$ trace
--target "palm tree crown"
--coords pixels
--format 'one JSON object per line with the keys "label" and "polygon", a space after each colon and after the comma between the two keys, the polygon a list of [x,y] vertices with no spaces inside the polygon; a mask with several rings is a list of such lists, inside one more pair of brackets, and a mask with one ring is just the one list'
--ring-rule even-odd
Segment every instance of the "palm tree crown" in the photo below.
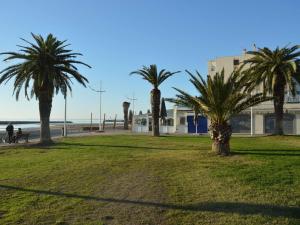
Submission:
{"label": "palm tree crown", "polygon": [[276,88],[276,84],[280,82],[287,86],[293,95],[295,95],[295,80],[299,82],[300,80],[299,71],[300,73],[300,59],[298,58],[300,55],[300,51],[298,51],[300,45],[296,45],[290,48],[286,47],[282,48],[277,48],[273,51],[266,47],[264,48],[259,48],[258,51],[250,51],[246,52],[252,57],[244,61],[244,65],[250,65],[250,68],[245,71],[251,76],[253,82],[250,84],[256,86],[262,83],[264,87],[264,92],[270,93],[274,93]]}
{"label": "palm tree crown", "polygon": [[217,73],[212,77],[208,75],[207,81],[204,80],[197,70],[195,75],[194,75],[188,71],[187,72],[190,76],[190,81],[199,93],[199,96],[193,96],[177,88],[173,88],[179,92],[176,98],[173,102],[177,102],[182,105],[191,106],[208,117],[212,123],[223,124],[227,122],[232,116],[237,114],[250,107],[260,103],[267,100],[270,100],[272,98],[264,98],[262,93],[256,94],[251,96],[249,93],[244,91],[245,80],[240,76],[238,72],[233,73],[228,79],[225,79],[224,70],[222,70],[221,73]]}
{"label": "palm tree crown", "polygon": [[[24,39],[21,39],[30,46],[20,46],[20,52],[3,52],[2,55],[7,55],[4,61],[18,60],[22,60],[22,61],[6,68],[0,72],[1,76],[0,80],[0,84],[13,78],[15,78],[14,83],[14,92],[18,100],[20,92],[23,86],[25,90],[25,95],[27,98],[35,96],[38,98],[41,92],[47,91],[49,97],[53,96],[54,92],[58,93],[60,90],[65,96],[67,89],[72,90],[70,76],[72,76],[77,81],[84,86],[88,80],[78,72],[75,64],[81,64],[90,67],[90,66],[74,59],[81,54],[79,53],[74,53],[70,50],[65,48],[70,45],[64,43],[67,41],[60,41],[51,34],[50,33],[45,40],[41,35],[31,34],[35,42],[34,44]],[[30,88],[31,81],[33,81],[30,92],[28,92],[28,88]]]}
{"label": "palm tree crown", "polygon": [[143,68],[139,70],[131,72],[130,74],[136,74],[142,76],[143,79],[148,81],[151,85],[152,84],[155,89],[159,89],[157,88],[167,79],[173,75],[180,72],[181,71],[171,72],[167,71],[164,69],[163,69],[158,73],[157,67],[154,63],[153,65],[148,66],[150,67],[143,66]]}
{"label": "palm tree crown", "polygon": [[258,51],[249,51],[248,54],[252,57],[246,60],[245,60],[242,66],[243,67],[247,65],[250,67],[244,71],[250,82],[248,83],[247,87],[251,89],[258,85],[262,84],[264,94],[272,94],[274,98],[275,123],[275,134],[282,135],[283,133],[283,110],[285,90],[287,88],[291,91],[292,95],[296,95],[296,82],[300,80],[300,62],[299,55],[300,57],[299,45],[296,45],[292,47],[277,48],[273,51],[268,48],[259,48]]}

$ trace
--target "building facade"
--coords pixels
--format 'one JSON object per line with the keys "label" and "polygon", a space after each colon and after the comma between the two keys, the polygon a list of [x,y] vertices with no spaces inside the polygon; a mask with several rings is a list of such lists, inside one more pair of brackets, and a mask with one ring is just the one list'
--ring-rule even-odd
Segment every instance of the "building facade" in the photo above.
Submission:
{"label": "building facade", "polygon": [[[266,134],[273,133],[275,126],[275,119],[273,101],[269,101],[260,104],[247,110],[243,112],[239,115],[235,117],[230,121],[233,129],[233,133],[246,133],[251,132],[251,126],[253,134]],[[298,83],[296,86],[296,96],[292,96],[288,89],[286,89],[285,94],[284,113],[284,117],[283,126],[285,134],[300,134],[300,87]],[[208,62],[208,75],[213,76],[218,72],[221,72],[224,67],[225,78],[229,76],[234,70],[238,68],[242,62],[250,57],[245,51],[239,56],[235,56],[219,57],[215,59]],[[259,93],[263,91],[262,85],[255,89],[253,94]]]}
{"label": "building facade", "polygon": [[[269,101],[260,104],[245,111],[231,119],[230,123],[234,133],[253,134],[259,135],[264,134],[272,134],[275,128],[275,119],[273,102]],[[173,109],[167,110],[167,122],[160,126],[160,133],[202,133],[204,134],[208,132],[209,120],[201,115],[196,124],[194,120],[194,112],[190,109],[178,106],[174,106]],[[296,96],[292,96],[290,92],[286,90],[285,95],[283,128],[286,134],[291,134],[300,135],[300,87],[297,83],[296,92]],[[245,53],[239,56],[233,56],[219,57],[208,62],[208,75],[213,76],[218,72],[221,72],[224,68],[225,78],[229,76],[242,62],[250,56]],[[134,117],[133,130],[135,132],[147,132],[151,131],[152,121],[151,114],[142,114]],[[262,92],[262,86],[258,86],[254,92],[255,93]]]}

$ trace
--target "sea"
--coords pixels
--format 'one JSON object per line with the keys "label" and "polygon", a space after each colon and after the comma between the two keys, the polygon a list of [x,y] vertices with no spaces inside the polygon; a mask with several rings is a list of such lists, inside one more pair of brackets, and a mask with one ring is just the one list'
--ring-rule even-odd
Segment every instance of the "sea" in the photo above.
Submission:
{"label": "sea", "polygon": [[[12,120],[7,119],[3,120],[0,120],[0,131],[5,131],[7,126],[9,122],[12,122],[13,125],[15,130],[19,128],[24,129],[32,129],[41,127],[39,121],[35,120]],[[89,119],[68,119],[67,123],[70,124],[85,124],[89,125],[91,124],[91,120]],[[61,120],[52,120],[54,121],[50,122],[50,126],[57,125],[63,125],[65,121]],[[92,123],[94,124],[92,125],[99,124],[99,119],[93,119]],[[107,122],[106,120],[106,124],[113,124],[113,122],[112,120],[108,120]],[[117,124],[123,123],[123,121],[121,120],[117,120]]]}

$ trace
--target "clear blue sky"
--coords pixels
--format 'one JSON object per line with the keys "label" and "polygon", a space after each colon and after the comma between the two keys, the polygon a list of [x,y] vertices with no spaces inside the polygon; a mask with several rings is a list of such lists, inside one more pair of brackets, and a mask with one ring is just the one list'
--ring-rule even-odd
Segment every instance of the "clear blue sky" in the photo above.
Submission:
{"label": "clear blue sky", "polygon": [[[134,92],[137,98],[136,109],[144,111],[150,108],[149,97],[151,86],[138,77],[127,75],[143,65],[157,64],[159,68],[165,68],[172,71],[189,69],[193,70],[198,69],[205,77],[207,73],[207,61],[218,56],[233,55],[241,54],[243,48],[250,49],[255,42],[258,47],[267,46],[271,48],[288,44],[300,44],[300,2],[296,0],[255,0],[251,1],[233,0],[206,1],[194,0],[100,0],[53,0],[49,1],[35,0],[10,0],[1,2],[0,22],[1,20],[0,51],[17,50],[16,45],[21,43],[20,37],[31,40],[30,32],[45,35],[51,32],[60,39],[68,39],[73,50],[83,53],[81,60],[91,65],[92,69],[80,68],[82,73],[90,80],[90,85],[96,88],[101,80],[106,91],[104,95],[103,111],[111,116],[116,113],[122,118],[122,102]],[[38,119],[38,103],[33,99],[29,102],[22,97],[17,103],[12,95],[12,86],[10,82],[7,86],[0,86],[1,105],[0,118],[24,119],[29,118]],[[99,109],[98,96],[88,89],[75,85],[73,95],[69,99],[68,118],[89,118],[91,112],[98,115]],[[187,75],[183,72],[169,80],[161,86],[162,96],[167,97],[174,96],[173,86],[188,90],[193,91],[187,80]],[[59,94],[53,101],[52,119],[63,119],[63,97]],[[0,70],[9,64],[3,62],[1,56]]]}

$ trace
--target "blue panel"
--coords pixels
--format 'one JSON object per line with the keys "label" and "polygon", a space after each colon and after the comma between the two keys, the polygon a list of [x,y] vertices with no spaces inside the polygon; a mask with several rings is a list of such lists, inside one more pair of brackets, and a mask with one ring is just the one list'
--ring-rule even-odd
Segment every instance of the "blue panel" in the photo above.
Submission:
{"label": "blue panel", "polygon": [[188,129],[188,133],[195,133],[196,132],[196,128],[194,122],[194,116],[187,116]]}
{"label": "blue panel", "polygon": [[208,131],[208,127],[207,118],[203,116],[200,116],[198,120],[198,133],[207,133]]}
{"label": "blue panel", "polygon": [[[205,116],[201,116],[198,118],[197,129],[197,133],[207,133],[208,129],[207,131],[207,118],[203,117]],[[188,128],[188,133],[196,133],[196,127],[194,123],[194,116],[187,116]]]}

